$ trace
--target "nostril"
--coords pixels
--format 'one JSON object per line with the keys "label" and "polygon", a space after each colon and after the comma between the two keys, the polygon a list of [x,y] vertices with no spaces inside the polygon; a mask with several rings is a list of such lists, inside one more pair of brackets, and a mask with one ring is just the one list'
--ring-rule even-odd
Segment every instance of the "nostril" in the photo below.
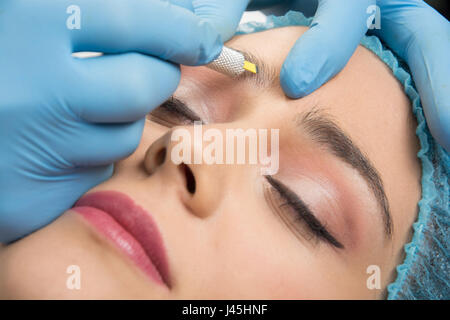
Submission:
{"label": "nostril", "polygon": [[191,169],[187,165],[183,164],[182,163],[179,167],[179,168],[182,172],[184,174],[185,178],[186,187],[189,193],[194,194],[196,190],[196,183],[195,178]]}

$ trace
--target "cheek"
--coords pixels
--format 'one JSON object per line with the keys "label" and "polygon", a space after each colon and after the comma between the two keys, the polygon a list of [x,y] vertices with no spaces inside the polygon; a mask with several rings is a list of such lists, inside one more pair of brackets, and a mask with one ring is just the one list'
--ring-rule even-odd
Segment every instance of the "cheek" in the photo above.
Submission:
{"label": "cheek", "polygon": [[232,194],[222,202],[222,207],[215,215],[215,224],[207,226],[212,235],[208,240],[208,248],[205,253],[207,257],[202,265],[205,282],[214,283],[210,286],[214,291],[208,293],[213,297],[223,299],[231,298],[248,299],[304,299],[337,298],[345,296],[350,283],[355,283],[354,276],[349,273],[346,265],[324,246],[313,247],[300,241],[284,224],[277,215],[270,210],[264,199],[262,185],[255,179],[254,187],[242,182],[236,184]]}
{"label": "cheek", "polygon": [[296,240],[270,210],[266,206],[261,194],[261,198],[252,196],[244,190],[240,190],[232,195],[233,202],[227,203],[218,215],[220,219],[216,221],[216,225],[221,227],[214,231],[214,237],[211,242],[211,248],[215,248],[210,253],[208,268],[212,274],[211,279],[215,284],[217,294],[220,298],[263,299],[284,299],[304,297],[308,297],[308,287],[311,287],[316,276],[310,274],[315,271],[313,258],[306,248],[299,245]]}
{"label": "cheek", "polygon": [[[130,288],[137,288],[142,291],[141,279],[136,277],[125,263],[108,246],[101,242],[85,227],[73,213],[65,213],[52,224],[9,246],[0,264],[0,297],[19,299],[73,299],[102,297],[118,298],[122,295],[132,294]],[[81,290],[69,289],[66,284],[70,276],[75,274],[67,272],[69,266],[78,266]]]}
{"label": "cheek", "polygon": [[[306,249],[296,243],[294,237],[289,236],[289,231],[275,219],[254,217],[262,221],[258,222],[241,223],[245,226],[233,231],[239,234],[229,241],[224,253],[226,257],[224,264],[226,273],[221,279],[226,290],[233,292],[240,298],[263,299],[294,299],[307,298],[313,296],[313,288],[317,285],[316,281],[321,278],[317,272],[316,261]],[[259,209],[257,212],[262,213]]]}

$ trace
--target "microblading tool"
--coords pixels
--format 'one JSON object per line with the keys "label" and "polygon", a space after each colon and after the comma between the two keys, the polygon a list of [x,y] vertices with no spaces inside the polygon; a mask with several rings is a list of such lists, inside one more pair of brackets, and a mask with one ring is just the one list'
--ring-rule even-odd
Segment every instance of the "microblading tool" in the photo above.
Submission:
{"label": "microblading tool", "polygon": [[212,62],[205,66],[216,71],[234,78],[238,76],[247,71],[256,74],[258,71],[257,66],[251,62],[246,60],[244,54],[228,47],[224,46],[219,56]]}

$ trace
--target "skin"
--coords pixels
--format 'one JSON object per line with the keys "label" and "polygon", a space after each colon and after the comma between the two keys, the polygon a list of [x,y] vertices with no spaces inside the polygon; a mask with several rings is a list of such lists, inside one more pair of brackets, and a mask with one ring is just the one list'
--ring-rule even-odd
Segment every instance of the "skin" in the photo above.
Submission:
{"label": "skin", "polygon": [[[411,238],[411,226],[417,215],[417,203],[420,198],[420,165],[417,159],[418,143],[414,133],[416,125],[410,110],[410,104],[402,88],[385,65],[367,49],[359,47],[343,71],[313,94],[298,100],[287,99],[278,85],[264,90],[258,88],[250,81],[233,81],[204,67],[182,68],[182,80],[175,95],[208,122],[202,129],[215,128],[223,131],[227,128],[280,128],[280,167],[276,177],[302,197],[346,248],[340,249],[313,237],[304,226],[294,231],[283,222],[284,210],[279,208],[281,204],[260,172],[260,165],[189,165],[196,179],[196,191],[192,196],[187,192],[183,176],[168,156],[162,164],[153,164],[155,154],[161,147],[171,151],[170,129],[148,120],[139,147],[131,156],[117,163],[113,177],[89,191],[116,190],[125,193],[152,215],[160,230],[168,256],[172,286],[170,290],[153,282],[102,237],[79,215],[69,210],[53,223],[0,251],[0,298],[121,298],[164,299],[349,299],[379,299],[385,297],[385,288],[395,277],[395,268],[403,259],[403,246]],[[391,237],[385,236],[380,208],[365,182],[356,170],[318,146],[295,123],[297,113],[314,110],[324,112],[337,122],[369,159],[381,177],[390,207],[393,225]],[[306,29],[302,27],[289,27],[236,37],[227,44],[232,47],[249,51],[261,58],[278,73],[284,59],[296,40]],[[68,290],[65,285],[68,275],[65,271],[69,265],[79,265],[82,273],[82,290]],[[379,265],[381,273],[381,289],[369,290],[366,284],[369,265]]]}

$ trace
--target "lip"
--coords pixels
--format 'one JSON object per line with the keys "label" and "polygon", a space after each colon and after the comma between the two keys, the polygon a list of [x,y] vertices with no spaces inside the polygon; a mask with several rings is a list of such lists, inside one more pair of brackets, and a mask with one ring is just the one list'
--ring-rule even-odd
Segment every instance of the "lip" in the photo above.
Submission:
{"label": "lip", "polygon": [[145,210],[134,203],[132,199],[123,193],[116,191],[100,191],[85,195],[77,201],[75,205],[72,209],[79,214],[92,225],[98,231],[111,241],[114,245],[134,262],[148,276],[158,284],[170,287],[169,270],[168,261],[162,238],[157,226],[150,214]]}

